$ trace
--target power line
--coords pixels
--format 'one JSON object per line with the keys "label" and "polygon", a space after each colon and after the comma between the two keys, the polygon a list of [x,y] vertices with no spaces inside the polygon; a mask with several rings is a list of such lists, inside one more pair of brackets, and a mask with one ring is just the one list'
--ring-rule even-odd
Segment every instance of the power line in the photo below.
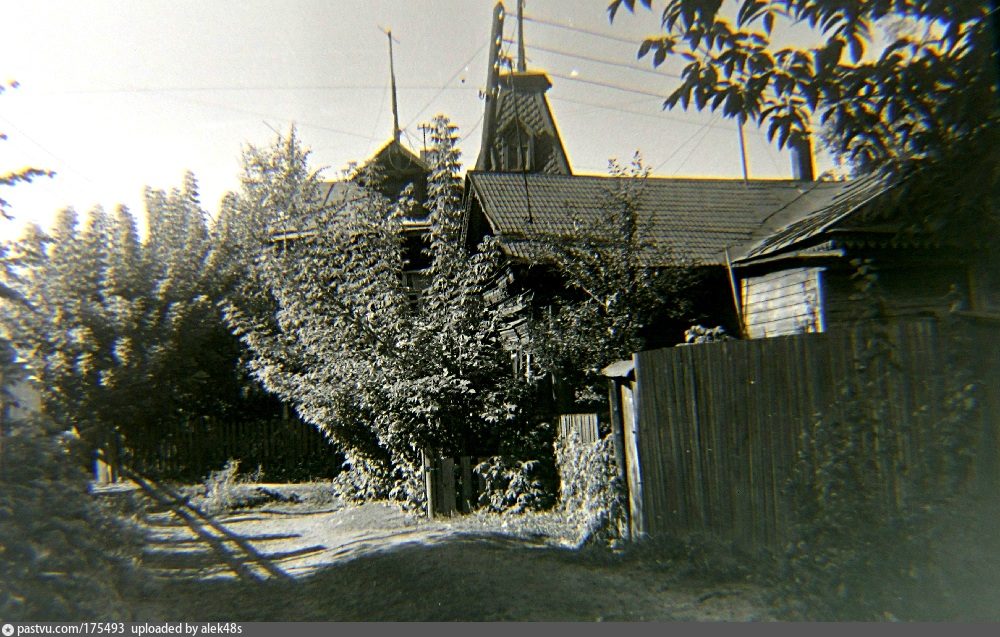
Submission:
{"label": "power line", "polygon": [[630,44],[634,46],[637,44],[634,40],[597,31],[544,19],[525,15],[523,20],[551,27],[575,32],[585,34],[610,40]]}
{"label": "power line", "polygon": [[[700,133],[702,133],[701,138],[692,145],[691,149],[671,175],[673,176],[677,174],[680,170],[687,162],[703,141],[708,134],[710,129],[709,125],[704,127],[698,131],[688,139],[693,139]],[[716,120],[721,116],[718,112],[712,120]],[[675,152],[671,154],[671,157],[676,154],[676,149]],[[664,162],[659,165],[662,166]]]}
{"label": "power line", "polygon": [[593,80],[580,77],[552,72],[548,72],[548,75],[569,81],[584,83],[620,91],[653,97],[664,100],[667,98],[663,94],[611,83],[597,80]]}
{"label": "power line", "polygon": [[713,126],[715,121],[720,116],[717,113],[712,119],[705,123],[697,129],[679,145],[675,147],[672,153],[652,170],[651,172],[655,173],[667,163],[676,156],[680,149],[689,143],[697,136],[704,131]]}
{"label": "power line", "polygon": [[387,85],[384,89],[382,96],[379,102],[379,110],[372,127],[371,136],[371,140],[369,143],[367,154],[371,153],[375,138],[376,133],[383,113],[385,108],[386,95],[387,95],[389,88]]}
{"label": "power line", "polygon": [[483,110],[475,125],[468,131],[459,139],[459,143],[463,143],[464,141],[478,130],[484,120],[485,114],[485,110]]}
{"label": "power line", "polygon": [[[697,122],[682,118],[664,114],[653,114],[617,106],[602,104],[562,97],[552,96],[551,100],[583,105],[605,110],[619,112],[662,121],[666,120],[690,126],[704,126],[709,124]],[[711,128],[725,129],[729,129],[722,125],[710,125]],[[758,130],[751,130],[750,133],[763,134]]]}
{"label": "power line", "polygon": [[[120,94],[205,92],[251,92],[282,91],[341,91],[384,90],[385,84],[354,84],[352,85],[281,85],[239,86],[198,86],[132,87],[85,89],[50,91],[29,91],[25,94],[61,95]],[[410,90],[438,90],[438,95],[445,90],[471,90],[476,87],[468,86],[443,86],[424,84],[416,85],[403,85],[398,88]]]}
{"label": "power line", "polygon": [[556,49],[533,44],[531,49],[590,62],[641,72],[658,76],[666,76],[679,79],[683,79],[679,74],[658,70],[591,56],[575,52]]}
{"label": "power line", "polygon": [[275,115],[272,113],[267,113],[256,111],[188,98],[184,98],[171,95],[164,95],[167,99],[204,106],[251,115],[258,117],[273,118],[286,122],[293,123],[299,126],[336,133],[369,141],[380,139],[352,131],[325,126],[290,118]]}
{"label": "power line", "polygon": [[96,185],[96,181],[86,174],[78,170],[69,162],[54,153],[31,136],[26,133],[6,117],[0,115],[0,119],[4,122],[6,127],[14,131],[19,136],[53,158],[62,165],[92,185]]}
{"label": "power line", "polygon": [[409,128],[431,105],[441,94],[445,90],[459,88],[466,89],[477,88],[473,86],[448,87],[455,79],[484,49],[489,42],[484,42],[475,52],[472,56],[462,64],[459,67],[439,89],[404,127]]}

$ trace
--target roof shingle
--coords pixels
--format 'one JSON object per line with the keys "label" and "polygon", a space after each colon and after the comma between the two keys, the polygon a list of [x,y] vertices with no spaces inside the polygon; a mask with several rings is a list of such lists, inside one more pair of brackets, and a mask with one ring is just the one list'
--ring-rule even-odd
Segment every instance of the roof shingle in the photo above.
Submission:
{"label": "roof shingle", "polygon": [[887,191],[893,184],[885,177],[875,174],[849,182],[843,182],[843,187],[824,205],[811,211],[804,215],[800,214],[782,227],[773,231],[758,241],[747,246],[737,260],[746,261],[775,254],[800,245],[844,223],[867,204]]}
{"label": "roof shingle", "polygon": [[[781,220],[802,215],[822,207],[844,188],[844,183],[767,180],[646,178],[639,187],[638,206],[641,237],[651,248],[646,260],[648,265],[662,266],[684,261],[694,261],[704,264],[725,264],[725,250],[765,237]],[[478,200],[494,232],[510,256],[528,258],[531,252],[530,238],[541,234],[571,236],[575,226],[595,224],[602,218],[604,205],[615,190],[626,185],[628,178],[485,172],[472,171],[468,176],[472,193]]]}

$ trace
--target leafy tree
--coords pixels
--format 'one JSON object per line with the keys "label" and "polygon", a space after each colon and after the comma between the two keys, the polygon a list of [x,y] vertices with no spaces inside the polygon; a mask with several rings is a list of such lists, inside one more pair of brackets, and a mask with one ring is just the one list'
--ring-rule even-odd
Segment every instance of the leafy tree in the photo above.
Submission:
{"label": "leafy tree", "polygon": [[[638,57],[651,56],[656,67],[673,54],[686,59],[681,83],[668,97],[664,106],[721,109],[726,116],[767,126],[768,135],[782,146],[801,142],[819,122],[829,125],[835,133],[829,137],[834,152],[850,158],[862,171],[887,165],[896,168],[918,159],[942,159],[956,141],[975,139],[997,126],[996,70],[989,3],[930,0],[880,0],[848,2],[837,0],[741,0],[728,6],[720,0],[666,0],[661,16],[662,34],[643,41]],[[792,25],[807,25],[819,37],[813,46],[781,46],[781,32]],[[636,0],[611,0],[608,10],[612,21],[623,6],[632,11]],[[876,43],[879,29],[888,41],[882,47]],[[639,0],[644,7],[652,8],[652,0]],[[902,19],[909,28],[898,28]]]}
{"label": "leafy tree", "polygon": [[[76,447],[70,438],[56,436],[63,429],[40,417],[29,422],[7,422],[7,407],[18,400],[11,388],[28,380],[29,371],[14,341],[24,342],[17,328],[27,325],[29,316],[36,326],[66,328],[65,311],[80,313],[78,308],[57,296],[45,294],[46,301],[59,302],[58,311],[43,316],[16,285],[24,273],[44,266],[51,241],[36,225],[29,225],[23,239],[13,245],[0,244],[0,583],[0,615],[13,620],[77,620],[83,618],[119,619],[132,616],[123,594],[143,583],[130,572],[126,547],[136,548],[138,539],[125,527],[109,523],[87,492],[87,475],[67,461]],[[30,167],[0,176],[0,186],[10,186],[54,173]],[[64,236],[76,237],[75,212],[63,211],[58,229]],[[86,235],[92,249],[102,221],[96,221]],[[53,333],[54,339],[70,349],[72,333]],[[0,197],[0,216],[10,219],[8,202]],[[53,353],[40,347],[31,353],[47,358]],[[94,276],[89,276],[80,287],[88,287]],[[53,282],[54,290],[65,281]]]}
{"label": "leafy tree", "polygon": [[[973,249],[988,277],[1000,277],[1000,252],[989,238],[1000,232],[1000,124],[997,98],[998,74],[997,46],[1000,18],[993,3],[934,0],[742,0],[728,5],[720,0],[664,0],[659,35],[646,39],[638,49],[639,57],[651,56],[655,67],[674,54],[685,60],[681,82],[666,99],[664,106],[720,110],[727,116],[765,126],[770,138],[782,145],[798,146],[817,129],[834,156],[849,163],[858,175],[879,171],[902,186],[892,191],[893,202],[874,211],[898,213],[903,232],[928,232]],[[813,45],[782,45],[789,26],[808,28],[815,37]],[[613,21],[622,7],[634,11],[636,0],[611,0],[608,11]],[[649,9],[653,0],[638,0]]]}
{"label": "leafy tree", "polygon": [[269,153],[252,150],[247,174],[258,175],[256,165],[281,167],[246,182],[238,205],[261,206],[261,216],[273,220],[270,228],[299,230],[295,241],[273,241],[256,256],[257,275],[278,307],[273,317],[232,304],[229,319],[253,354],[251,370],[267,389],[294,404],[301,417],[324,431],[345,451],[354,488],[367,494],[421,499],[417,471],[421,449],[466,456],[520,416],[517,383],[513,380],[500,332],[505,287],[497,248],[490,243],[468,260],[455,240],[461,211],[455,128],[440,117],[433,124],[428,208],[431,220],[429,285],[416,300],[403,283],[404,260],[402,220],[414,204],[407,192],[395,203],[363,185],[379,177],[366,172],[340,187],[341,195],[330,203],[320,200],[318,176],[308,169],[308,155],[293,139],[281,138]]}
{"label": "leafy tree", "polygon": [[44,412],[61,426],[76,429],[90,448],[118,446],[110,443],[121,436],[129,449],[140,455],[160,442],[165,423],[182,423],[201,416],[240,417],[259,405],[245,396],[246,378],[238,366],[241,350],[238,339],[230,333],[218,305],[222,295],[219,259],[209,268],[212,242],[205,213],[199,205],[195,177],[186,175],[183,187],[167,192],[147,189],[146,209],[151,231],[145,242],[139,240],[134,217],[122,206],[111,216],[99,207],[90,212],[81,231],[77,214],[71,209],[61,211],[49,235],[32,225],[22,239],[5,247],[6,283],[28,302],[8,305],[4,314],[5,329],[37,378]]}

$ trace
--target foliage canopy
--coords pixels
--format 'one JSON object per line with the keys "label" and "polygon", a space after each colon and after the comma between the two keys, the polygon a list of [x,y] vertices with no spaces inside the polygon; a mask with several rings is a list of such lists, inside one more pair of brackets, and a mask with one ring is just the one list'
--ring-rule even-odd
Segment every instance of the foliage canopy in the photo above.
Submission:
{"label": "foliage canopy", "polygon": [[[941,159],[956,141],[974,139],[997,125],[996,88],[997,68],[989,2],[932,0],[741,0],[730,5],[719,0],[668,0],[663,3],[660,35],[646,39],[638,49],[639,57],[651,56],[656,67],[673,54],[685,59],[681,83],[667,98],[664,106],[720,110],[727,116],[767,126],[768,135],[782,146],[799,142],[819,123],[831,129],[828,141],[836,154],[850,159],[860,170],[885,166],[896,168],[914,160]],[[805,25],[819,38],[813,46],[781,46],[781,35]],[[612,21],[623,6],[633,12],[637,0],[611,0],[608,10]],[[653,0],[638,0],[645,8],[652,8]]]}
{"label": "foliage canopy", "polygon": [[[506,281],[497,248],[490,244],[468,259],[456,238],[461,212],[455,128],[441,117],[431,124],[431,173],[428,183],[429,236],[424,284],[416,289],[405,281],[415,267],[406,261],[404,222],[417,207],[407,190],[394,202],[371,187],[380,177],[363,168],[354,179],[335,183],[331,194],[320,195],[323,185],[308,165],[308,153],[291,137],[278,139],[270,150],[253,150],[249,156],[271,158],[263,163],[279,167],[260,176],[260,193],[245,185],[236,205],[259,208],[262,218],[270,219],[270,237],[257,245],[251,273],[274,303],[249,304],[246,297],[234,297],[228,308],[228,320],[249,348],[251,373],[269,390],[294,405],[302,419],[320,428],[344,450],[355,488],[361,496],[387,495],[413,501],[422,499],[417,469],[423,449],[450,456],[469,455],[489,442],[491,437],[520,418],[521,387],[512,376],[501,332]],[[285,221],[276,224],[280,211],[289,211]]]}
{"label": "foliage canopy", "polygon": [[229,333],[217,304],[223,291],[206,214],[200,206],[196,180],[189,172],[182,187],[166,192],[147,188],[145,195],[150,231],[145,241],[140,241],[133,215],[123,206],[110,215],[98,206],[88,214],[82,228],[77,213],[70,208],[60,212],[50,233],[31,225],[21,239],[4,247],[5,283],[27,301],[5,306],[2,325],[36,379],[44,412],[62,427],[76,429],[93,450],[121,435],[133,451],[160,440],[159,424],[206,416],[233,417],[260,407],[239,368],[239,341]]}

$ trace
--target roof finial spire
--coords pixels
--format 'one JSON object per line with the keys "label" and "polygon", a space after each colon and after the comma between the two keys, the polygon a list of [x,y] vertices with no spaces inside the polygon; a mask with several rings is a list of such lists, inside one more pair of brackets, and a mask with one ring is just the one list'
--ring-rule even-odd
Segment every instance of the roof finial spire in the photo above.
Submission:
{"label": "roof finial spire", "polygon": [[393,140],[398,143],[401,137],[401,130],[399,124],[396,83],[394,68],[393,47],[394,38],[392,36],[391,29],[381,29],[387,35],[389,48],[390,73],[391,87],[391,106],[393,117]]}
{"label": "roof finial spire", "polygon": [[522,73],[526,71],[526,57],[525,50],[524,27],[524,8],[525,0],[517,0],[517,15],[518,37],[518,52],[517,71]]}

